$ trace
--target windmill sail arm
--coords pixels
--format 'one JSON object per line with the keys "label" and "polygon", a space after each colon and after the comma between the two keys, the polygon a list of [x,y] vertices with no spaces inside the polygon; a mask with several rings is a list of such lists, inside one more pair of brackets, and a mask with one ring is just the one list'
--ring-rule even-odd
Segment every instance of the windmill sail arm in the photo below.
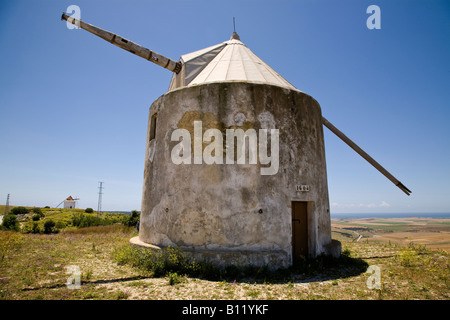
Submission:
{"label": "windmill sail arm", "polygon": [[327,127],[331,131],[335,134],[361,156],[373,166],[381,173],[392,182],[406,194],[409,196],[411,191],[399,181],[383,167],[369,155],[338,129],[326,119],[322,116],[322,121],[323,125]]}
{"label": "windmill sail arm", "polygon": [[63,13],[61,19],[78,26],[83,29],[115,45],[121,48],[145,59],[154,63],[175,73],[179,73],[182,67],[181,62],[177,62],[164,56],[139,45],[131,41],[113,33],[67,15],[68,14]]}
{"label": "windmill sail arm", "polygon": [[58,208],[64,201],[64,200],[60,202],[55,208]]}

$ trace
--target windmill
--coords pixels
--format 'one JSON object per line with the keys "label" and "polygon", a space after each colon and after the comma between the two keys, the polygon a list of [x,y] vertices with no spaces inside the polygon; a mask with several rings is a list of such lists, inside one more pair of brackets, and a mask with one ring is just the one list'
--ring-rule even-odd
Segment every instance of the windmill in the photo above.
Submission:
{"label": "windmill", "polygon": [[173,72],[168,91],[152,103],[149,112],[139,237],[131,240],[141,245],[151,244],[155,247],[178,246],[195,257],[208,259],[222,265],[237,263],[283,267],[291,265],[303,256],[315,257],[321,254],[340,256],[341,244],[331,238],[331,229],[323,127],[328,128],[409,196],[411,191],[326,119],[322,115],[319,103],[312,97],[296,88],[257,56],[243,43],[235,30],[229,40],[182,56],[178,62],[154,52],[118,35],[63,14],[61,18],[119,47]]}
{"label": "windmill", "polygon": [[81,198],[76,197],[74,198],[71,196],[69,196],[58,204],[55,208],[57,208],[62,204],[64,203],[64,208],[67,209],[72,209],[76,208],[76,201],[77,201]]}

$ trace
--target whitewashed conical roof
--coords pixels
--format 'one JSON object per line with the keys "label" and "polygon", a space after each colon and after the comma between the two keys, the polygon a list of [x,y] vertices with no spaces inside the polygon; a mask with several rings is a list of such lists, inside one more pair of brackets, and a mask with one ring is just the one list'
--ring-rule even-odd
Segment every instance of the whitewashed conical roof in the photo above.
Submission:
{"label": "whitewashed conical roof", "polygon": [[270,84],[296,90],[296,88],[287,81],[268,65],[257,56],[246,46],[241,42],[239,36],[234,32],[230,39],[220,44],[187,54],[181,56],[180,60],[183,66],[181,71],[178,74],[174,73],[170,84],[169,91],[186,86],[196,85],[213,82],[242,81],[246,82]]}

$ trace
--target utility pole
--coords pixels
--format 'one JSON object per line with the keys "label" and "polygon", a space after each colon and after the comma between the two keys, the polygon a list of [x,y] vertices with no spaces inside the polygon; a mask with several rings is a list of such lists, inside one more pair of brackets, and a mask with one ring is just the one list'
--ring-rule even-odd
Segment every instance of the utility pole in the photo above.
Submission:
{"label": "utility pole", "polygon": [[10,198],[10,194],[8,194],[7,197],[6,205],[5,207],[4,216],[6,216],[8,214],[9,210],[9,204]]}
{"label": "utility pole", "polygon": [[99,182],[100,186],[97,188],[99,188],[99,192],[98,205],[97,216],[101,213],[102,207],[102,197],[103,191],[102,193],[103,187],[103,183],[105,182]]}

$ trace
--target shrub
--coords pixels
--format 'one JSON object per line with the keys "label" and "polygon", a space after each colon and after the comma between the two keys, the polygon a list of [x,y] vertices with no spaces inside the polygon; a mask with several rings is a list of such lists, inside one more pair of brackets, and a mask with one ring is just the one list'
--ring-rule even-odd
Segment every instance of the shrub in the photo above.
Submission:
{"label": "shrub", "polygon": [[32,213],[33,212],[41,217],[45,216],[44,215],[41,209],[42,208],[35,207],[32,209]]}
{"label": "shrub", "polygon": [[9,214],[3,217],[2,226],[5,230],[19,231],[20,228],[19,223],[16,216],[13,214]]}
{"label": "shrub", "polygon": [[55,222],[52,220],[47,220],[44,224],[44,232],[45,234],[49,234],[55,231],[54,229],[55,225]]}
{"label": "shrub", "polygon": [[21,206],[17,207],[15,207],[10,210],[11,214],[17,215],[22,214],[26,214],[30,211],[26,208]]}
{"label": "shrub", "polygon": [[116,293],[114,295],[116,300],[127,299],[129,296],[129,292],[128,294],[126,290],[124,291],[118,290],[120,291],[116,291]]}
{"label": "shrub", "polygon": [[38,223],[34,222],[32,226],[31,232],[34,234],[39,233],[41,232],[39,231],[41,231],[39,226]]}
{"label": "shrub", "polygon": [[180,248],[169,247],[156,251],[149,249],[136,248],[136,247],[128,245],[124,247],[113,250],[113,258],[120,264],[128,264],[142,270],[149,271],[156,277],[159,277],[172,274],[173,281],[178,274],[184,274],[192,276],[200,276],[217,279],[220,277],[220,270],[212,264],[208,262],[204,262],[198,263],[186,257]]}
{"label": "shrub", "polygon": [[100,218],[93,216],[90,215],[86,215],[82,213],[77,213],[79,214],[74,214],[72,217],[72,225],[76,227],[82,228],[86,227],[102,225],[102,222]]}
{"label": "shrub", "polygon": [[32,216],[32,220],[35,221],[39,221],[41,217],[39,214],[35,214]]}
{"label": "shrub", "polygon": [[138,225],[139,224],[140,216],[140,212],[135,210],[133,210],[130,216],[126,217],[124,220],[123,224],[127,226],[133,226],[133,227]]}
{"label": "shrub", "polygon": [[175,285],[179,283],[183,282],[183,280],[181,276],[179,276],[176,272],[174,273],[169,273],[168,276],[169,281],[169,285]]}
{"label": "shrub", "polygon": [[55,225],[56,229],[61,230],[59,229],[63,229],[67,227],[67,224],[63,221],[57,221]]}
{"label": "shrub", "polygon": [[116,222],[121,222],[119,221],[121,220],[117,221],[112,217],[108,217],[102,218],[94,215],[82,213],[77,213],[72,215],[72,220],[71,222],[73,226],[80,228],[81,228],[106,225],[114,224]]}
{"label": "shrub", "polygon": [[413,265],[413,261],[415,257],[415,253],[411,250],[410,249],[406,249],[401,251],[398,256],[400,261],[400,264],[404,266],[409,267]]}
{"label": "shrub", "polygon": [[87,213],[92,213],[95,211],[91,208],[86,208],[85,211]]}

